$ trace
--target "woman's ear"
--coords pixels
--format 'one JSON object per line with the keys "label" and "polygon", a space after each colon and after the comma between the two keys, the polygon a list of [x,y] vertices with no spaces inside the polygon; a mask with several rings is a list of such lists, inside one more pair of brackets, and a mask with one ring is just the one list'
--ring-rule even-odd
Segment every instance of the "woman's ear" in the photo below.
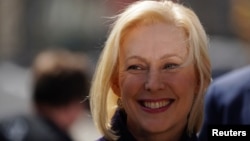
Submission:
{"label": "woman's ear", "polygon": [[197,84],[195,88],[195,94],[197,95],[199,92],[200,88],[200,84]]}
{"label": "woman's ear", "polygon": [[111,87],[114,93],[119,97],[121,96],[120,93],[119,80],[117,76],[114,76],[111,80]]}
{"label": "woman's ear", "polygon": [[199,78],[197,81],[197,83],[195,89],[195,93],[196,95],[199,94],[200,89],[201,85],[201,82]]}

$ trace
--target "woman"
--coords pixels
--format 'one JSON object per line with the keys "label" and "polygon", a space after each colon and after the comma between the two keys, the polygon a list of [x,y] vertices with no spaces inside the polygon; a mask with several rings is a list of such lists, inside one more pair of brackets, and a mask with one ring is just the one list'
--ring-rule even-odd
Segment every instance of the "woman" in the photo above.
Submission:
{"label": "woman", "polygon": [[200,22],[194,12],[187,8],[179,4],[168,1],[138,1],[129,6],[125,11],[118,16],[111,31],[99,60],[93,80],[90,94],[91,106],[94,121],[103,135],[100,141],[189,141],[197,140],[196,134],[200,128],[203,113],[202,108],[204,93],[210,82],[211,73],[210,70],[210,62],[207,47],[207,36]]}

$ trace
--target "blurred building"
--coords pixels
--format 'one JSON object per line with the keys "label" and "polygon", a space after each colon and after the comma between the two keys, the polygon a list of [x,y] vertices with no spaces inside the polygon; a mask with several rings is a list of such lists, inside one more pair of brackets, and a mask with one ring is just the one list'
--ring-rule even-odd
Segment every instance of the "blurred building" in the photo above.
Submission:
{"label": "blurred building", "polygon": [[5,59],[12,60],[22,65],[28,66],[31,62],[30,60],[34,57],[37,52],[46,47],[55,46],[63,46],[72,50],[88,52],[95,55],[95,52],[99,52],[101,44],[102,44],[105,38],[106,29],[104,21],[105,12],[105,8],[102,0],[51,0],[24,0],[20,1],[14,0],[0,0],[0,45],[1,59]]}
{"label": "blurred building", "polygon": [[250,26],[250,1],[248,0],[179,0],[184,4],[192,8],[197,14],[205,28],[205,29],[209,36],[210,40],[210,56],[211,56],[213,76],[214,78],[219,76],[234,69],[250,64],[250,47],[249,42],[247,43],[245,39],[248,38],[249,40]]}

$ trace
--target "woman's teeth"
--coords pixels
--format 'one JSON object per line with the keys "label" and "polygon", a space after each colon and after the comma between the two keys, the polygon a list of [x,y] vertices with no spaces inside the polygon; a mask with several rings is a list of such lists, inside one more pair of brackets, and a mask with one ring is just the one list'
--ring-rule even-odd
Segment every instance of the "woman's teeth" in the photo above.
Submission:
{"label": "woman's teeth", "polygon": [[170,100],[164,100],[164,101],[150,102],[147,101],[143,102],[143,106],[151,109],[156,109],[161,108],[167,106],[170,102]]}

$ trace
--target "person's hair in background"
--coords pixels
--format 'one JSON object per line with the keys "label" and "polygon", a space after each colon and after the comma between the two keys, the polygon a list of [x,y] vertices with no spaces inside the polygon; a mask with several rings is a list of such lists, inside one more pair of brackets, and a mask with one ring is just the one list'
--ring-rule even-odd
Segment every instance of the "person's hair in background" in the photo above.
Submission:
{"label": "person's hair in background", "polygon": [[[41,52],[34,61],[32,69],[33,77],[33,91],[32,100],[36,109],[37,113],[45,116],[47,115],[51,116],[47,112],[58,114],[56,111],[62,107],[62,109],[66,109],[67,106],[70,113],[65,113],[61,115],[61,120],[65,119],[65,125],[65,126],[69,126],[74,120],[78,115],[73,112],[79,112],[76,110],[82,107],[86,109],[84,110],[88,110],[88,106],[86,103],[82,104],[81,102],[87,95],[89,91],[89,86],[88,65],[88,61],[87,56],[83,56],[83,54],[79,54],[73,53],[69,51],[61,49],[52,49]],[[69,118],[63,118],[63,116],[68,117]],[[59,121],[55,118],[55,122]],[[67,119],[69,123],[67,123],[66,119]],[[67,112],[67,110],[64,111]]]}
{"label": "person's hair in background", "polygon": [[[90,96],[90,104],[93,118],[98,128],[107,140],[116,140],[120,137],[112,128],[112,119],[114,112],[118,109],[117,102],[119,97],[113,85],[121,85],[117,79],[119,78],[120,52],[124,43],[132,31],[143,26],[148,26],[162,23],[168,27],[168,25],[175,27],[185,33],[186,39],[185,41],[179,41],[187,44],[188,58],[183,65],[183,68],[191,62],[194,64],[196,74],[198,78],[198,92],[195,94],[192,107],[188,116],[186,133],[189,134],[198,133],[201,126],[203,115],[203,100],[206,89],[210,83],[211,77],[211,67],[208,52],[208,38],[198,18],[194,12],[180,4],[165,0],[159,1],[145,0],[147,1],[139,1],[132,4],[122,13],[116,16],[112,28],[98,62],[91,87]],[[143,48],[141,52],[143,55]]]}

